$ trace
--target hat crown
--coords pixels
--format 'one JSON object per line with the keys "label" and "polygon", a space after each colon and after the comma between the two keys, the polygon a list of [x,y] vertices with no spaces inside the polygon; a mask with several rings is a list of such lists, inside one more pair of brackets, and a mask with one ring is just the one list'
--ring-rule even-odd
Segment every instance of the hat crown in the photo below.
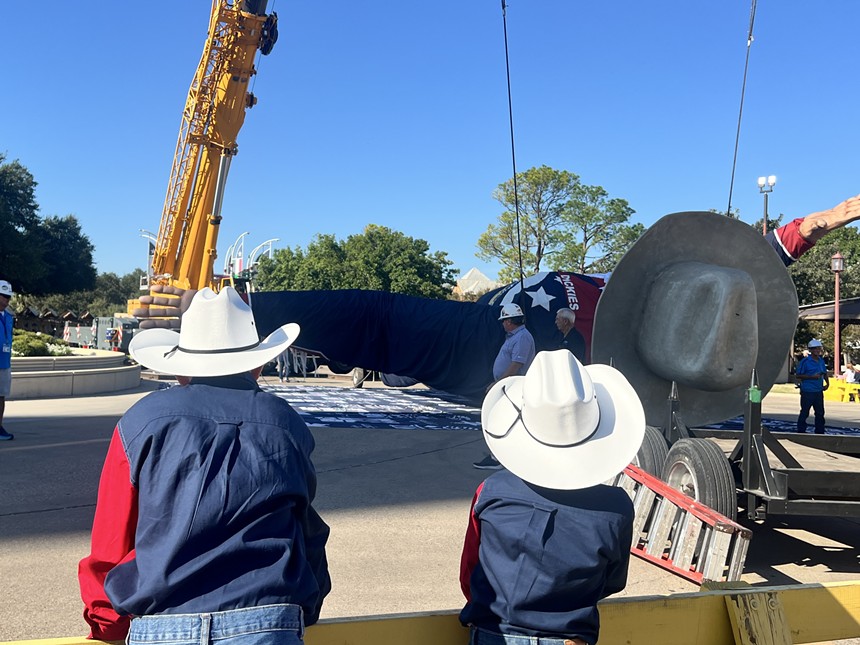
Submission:
{"label": "hat crown", "polygon": [[599,423],[600,413],[591,378],[576,358],[568,351],[558,352],[542,352],[537,355],[532,366],[523,378],[522,397],[522,416],[524,425],[535,439],[549,446],[569,446],[581,443],[591,436]]}
{"label": "hat crown", "polygon": [[4,295],[11,298],[14,295],[11,284],[7,281],[3,280],[0,280],[0,295]]}
{"label": "hat crown", "polygon": [[812,339],[808,344],[808,348],[819,348],[823,347],[823,345],[821,341],[816,339]]}
{"label": "hat crown", "polygon": [[250,308],[233,288],[223,288],[218,294],[207,287],[197,293],[187,311],[183,314],[180,335],[180,348],[200,352],[229,352],[251,347],[258,343],[259,339],[253,314]]}

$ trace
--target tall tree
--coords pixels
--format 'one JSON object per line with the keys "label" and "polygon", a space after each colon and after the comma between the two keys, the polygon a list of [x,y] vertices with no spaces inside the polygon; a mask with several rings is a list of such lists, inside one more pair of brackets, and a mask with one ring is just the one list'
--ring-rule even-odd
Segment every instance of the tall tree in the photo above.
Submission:
{"label": "tall tree", "polygon": [[630,227],[627,223],[634,212],[625,199],[611,198],[602,186],[579,185],[574,192],[573,198],[567,203],[562,215],[562,231],[559,236],[561,250],[552,260],[552,268],[556,270],[572,270],[583,273],[611,271],[617,261],[645,229],[642,225]]}
{"label": "tall tree", "polygon": [[47,271],[43,260],[44,252],[38,238],[34,233],[38,228],[40,223],[35,195],[36,183],[32,175],[19,161],[5,162],[6,156],[0,152],[0,270],[2,277],[11,281],[16,291],[29,291],[31,284],[39,284],[44,278]]}
{"label": "tall tree", "polygon": [[[495,224],[491,224],[478,240],[478,258],[500,262],[503,267],[499,274],[500,281],[511,281],[519,279],[520,256],[525,274],[540,272],[546,258],[557,252],[559,247],[559,236],[565,210],[580,186],[579,175],[566,171],[559,171],[544,165],[516,174],[516,196],[513,178],[499,185],[492,195],[505,209]],[[519,213],[519,236],[517,229],[517,209]]]}
{"label": "tall tree", "polygon": [[0,155],[0,269],[4,278],[10,280],[17,292],[35,295],[91,288],[94,284],[96,273],[92,258],[93,246],[83,233],[76,218],[70,215],[65,217],[50,217],[44,220],[39,217],[35,194],[36,183],[31,173],[17,161],[6,163],[4,155]]}
{"label": "tall tree", "polygon": [[[645,229],[640,225],[631,226],[626,223],[634,212],[625,199],[611,198],[603,187],[584,185],[577,174],[557,170],[544,165],[517,174],[517,199],[515,199],[513,178],[500,185],[492,195],[505,209],[496,223],[491,224],[478,240],[478,258],[501,262],[500,281],[511,281],[519,278],[520,255],[524,273],[531,274],[548,268],[584,272],[607,272]],[[519,239],[517,235],[516,202],[519,206]]]}
{"label": "tall tree", "polygon": [[372,289],[433,298],[446,298],[450,293],[454,278],[454,272],[445,252],[431,252],[427,242],[381,226],[371,224],[360,234],[352,235],[342,242],[329,234],[316,236],[306,249],[283,249],[276,251],[271,259],[263,258],[259,263],[256,281],[260,290],[357,289]]}

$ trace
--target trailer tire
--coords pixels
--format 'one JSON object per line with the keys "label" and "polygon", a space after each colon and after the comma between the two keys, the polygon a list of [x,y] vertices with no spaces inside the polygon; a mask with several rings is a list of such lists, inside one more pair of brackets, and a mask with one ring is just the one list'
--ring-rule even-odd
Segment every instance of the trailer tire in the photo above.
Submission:
{"label": "trailer tire", "polygon": [[664,466],[669,450],[668,445],[660,429],[652,426],[646,426],[645,432],[642,444],[633,461],[633,464],[649,474],[659,478],[662,474]]}
{"label": "trailer tire", "polygon": [[722,451],[715,443],[706,439],[680,439],[669,450],[663,470],[663,480],[672,487],[734,521],[737,517],[737,497],[734,477],[729,463]]}
{"label": "trailer tire", "polygon": [[352,370],[352,382],[354,388],[362,388],[366,377],[364,369],[357,367]]}

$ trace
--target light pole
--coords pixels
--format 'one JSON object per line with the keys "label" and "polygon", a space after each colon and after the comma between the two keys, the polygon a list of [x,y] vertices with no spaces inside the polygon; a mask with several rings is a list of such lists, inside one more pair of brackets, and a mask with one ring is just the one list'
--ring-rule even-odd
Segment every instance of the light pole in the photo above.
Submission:
{"label": "light pole", "polygon": [[838,378],[840,374],[841,345],[840,344],[840,273],[844,268],[844,258],[838,250],[831,258],[831,269],[835,277],[834,325],[834,378]]}
{"label": "light pole", "polygon": [[777,179],[775,175],[771,175],[766,177],[763,176],[758,178],[757,183],[760,191],[764,196],[763,234],[763,235],[767,235],[768,205],[768,195],[772,191]]}

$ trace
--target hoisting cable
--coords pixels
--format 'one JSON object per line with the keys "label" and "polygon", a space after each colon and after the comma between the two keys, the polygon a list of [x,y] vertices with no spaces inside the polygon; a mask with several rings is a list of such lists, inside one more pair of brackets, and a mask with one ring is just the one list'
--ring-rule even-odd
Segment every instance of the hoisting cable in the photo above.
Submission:
{"label": "hoisting cable", "polygon": [[727,210],[725,214],[731,218],[731,210],[733,187],[736,168],[740,133],[745,92],[749,63],[751,46],[753,41],[753,30],[757,0],[751,0],[751,5],[747,46],[739,111],[736,134],[730,184]]}
{"label": "hoisting cable", "polygon": [[524,278],[520,231],[520,212],[519,208],[517,174],[515,151],[514,126],[512,108],[512,99],[510,75],[508,42],[506,22],[506,0],[501,0],[501,4],[503,20],[506,74],[511,150],[513,173],[513,179],[515,214],[518,266],[519,273],[520,291],[519,298],[522,306],[524,303]]}

